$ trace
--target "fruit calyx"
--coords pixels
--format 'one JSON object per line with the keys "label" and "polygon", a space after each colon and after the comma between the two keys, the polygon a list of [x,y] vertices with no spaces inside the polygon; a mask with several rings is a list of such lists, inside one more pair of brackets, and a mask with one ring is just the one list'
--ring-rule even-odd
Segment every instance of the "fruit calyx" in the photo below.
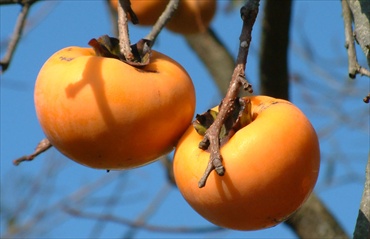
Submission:
{"label": "fruit calyx", "polygon": [[[225,120],[220,130],[219,136],[220,142],[224,143],[229,139],[239,130],[249,124],[253,121],[252,116],[251,107],[251,103],[249,98],[244,98],[236,97],[234,107],[230,109],[231,113],[229,115]],[[209,109],[204,113],[196,115],[195,119],[192,124],[195,129],[199,135],[204,136],[207,130],[214,122],[219,112],[212,109]],[[220,107],[223,102],[218,106]]]}
{"label": "fruit calyx", "polygon": [[146,39],[141,39],[135,44],[131,45],[131,51],[135,59],[128,61],[125,57],[120,51],[119,41],[117,38],[111,37],[107,35],[103,35],[97,39],[93,38],[87,43],[94,49],[97,56],[112,58],[120,60],[130,65],[139,67],[148,65],[150,61],[151,51],[151,41]]}

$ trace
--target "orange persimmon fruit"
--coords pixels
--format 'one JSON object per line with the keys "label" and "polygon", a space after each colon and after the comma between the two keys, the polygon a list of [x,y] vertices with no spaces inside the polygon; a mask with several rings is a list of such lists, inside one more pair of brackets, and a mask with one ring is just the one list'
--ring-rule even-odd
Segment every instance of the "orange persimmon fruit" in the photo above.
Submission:
{"label": "orange persimmon fruit", "polygon": [[106,169],[123,169],[141,166],[149,163],[173,149],[179,139],[191,122],[195,107],[195,91],[190,77],[184,68],[172,59],[153,50],[149,65],[137,68],[116,59],[98,56],[92,48],[84,48],[71,46],[58,51],[47,60],[39,72],[35,85],[34,98],[37,117],[46,136],[54,147],[71,159],[79,163],[93,168]]}
{"label": "orange persimmon fruit", "polygon": [[[166,28],[174,32],[182,34],[192,34],[205,31],[214,17],[217,6],[217,0],[184,0],[179,2],[178,8],[166,26]],[[148,26],[154,25],[168,4],[169,0],[131,0],[131,6],[139,20],[139,25]],[[110,0],[111,5],[115,10],[118,4],[118,0]]]}
{"label": "orange persimmon fruit", "polygon": [[176,183],[182,195],[195,211],[211,222],[222,227],[238,230],[254,230],[272,227],[285,220],[303,204],[313,190],[318,176],[320,164],[320,154],[318,138],[316,133],[310,122],[300,110],[290,102],[265,96],[250,97],[251,104],[252,122],[238,130],[221,148],[222,162],[225,168],[225,174],[221,176],[217,175],[215,171],[211,172],[204,188],[198,188],[198,182],[201,178],[207,166],[210,155],[208,151],[199,149],[198,145],[202,138],[191,125],[180,140],[176,148],[173,167]]}

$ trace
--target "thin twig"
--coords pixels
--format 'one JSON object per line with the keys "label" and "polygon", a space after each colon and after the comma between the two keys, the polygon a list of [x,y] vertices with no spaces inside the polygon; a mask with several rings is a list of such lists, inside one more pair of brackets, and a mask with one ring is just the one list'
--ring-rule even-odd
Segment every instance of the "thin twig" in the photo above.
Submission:
{"label": "thin twig", "polygon": [[165,200],[168,196],[172,189],[172,185],[168,184],[170,183],[165,183],[160,190],[159,189],[156,195],[151,202],[147,207],[138,217],[134,222],[135,226],[130,228],[124,235],[123,238],[135,238],[135,234],[136,234],[139,228],[140,230],[142,226],[147,224],[148,221],[154,214],[159,208],[161,204],[163,204]]}
{"label": "thin twig", "polygon": [[207,167],[203,175],[198,184],[200,188],[205,186],[207,178],[214,169],[219,176],[224,176],[225,170],[222,164],[222,157],[220,153],[219,134],[222,126],[233,110],[235,106],[236,99],[238,95],[241,86],[242,86],[251,93],[252,89],[251,85],[245,80],[245,71],[251,38],[252,29],[258,13],[259,4],[259,0],[251,0],[246,2],[240,11],[243,24],[240,39],[239,51],[238,54],[236,64],[231,80],[228,91],[219,109],[219,113],[214,122],[207,131],[202,141],[200,142],[199,147],[203,149],[209,148],[210,154],[210,159]]}
{"label": "thin twig", "polygon": [[118,12],[118,23],[119,41],[120,51],[125,57],[126,61],[130,62],[134,60],[134,55],[132,54],[131,47],[129,36],[128,21],[128,13],[131,5],[130,0],[119,0],[118,3],[117,14]]}
{"label": "thin twig", "polygon": [[[38,227],[38,225],[43,225],[46,230],[50,231],[50,225],[59,225],[69,219],[65,213],[61,215],[56,212],[63,210],[66,203],[81,206],[81,204],[95,192],[102,188],[107,186],[111,182],[117,179],[121,174],[125,173],[125,170],[121,173],[114,173],[107,174],[88,184],[80,187],[72,193],[51,204],[43,204],[41,208],[37,208],[41,210],[34,211],[30,217],[23,217],[26,219],[18,223],[16,230],[9,230],[3,234],[1,238],[24,238],[34,234]],[[34,202],[40,199],[40,201],[45,202],[45,197],[55,195],[46,195],[43,193],[38,193],[32,190],[28,192],[36,198],[25,197],[21,199],[24,201]],[[23,214],[17,215],[17,218],[28,214],[35,204],[31,203],[23,212]],[[36,180],[32,183],[37,184],[44,181],[51,182],[47,177],[38,177],[42,180]],[[16,202],[15,205],[18,205],[19,198],[15,198]],[[45,175],[45,171],[40,171],[40,175]],[[43,192],[45,191],[41,190],[39,191]],[[41,233],[42,235],[47,233]],[[55,217],[60,217],[56,219]]]}
{"label": "thin twig", "polygon": [[189,228],[184,226],[175,227],[165,226],[146,224],[142,225],[142,224],[138,225],[137,222],[121,217],[116,216],[111,214],[91,213],[87,212],[83,212],[76,208],[66,206],[63,208],[65,212],[70,214],[76,217],[94,220],[101,220],[116,223],[120,225],[124,225],[134,227],[140,226],[142,230],[157,232],[168,233],[201,233],[221,231],[225,230],[224,228],[213,226],[197,227],[193,227]]}
{"label": "thin twig", "polygon": [[[2,73],[6,71],[9,66],[12,58],[17,46],[20,39],[25,26],[25,24],[29,11],[29,10],[33,3],[34,3],[38,0],[30,0],[28,1],[23,1],[22,4],[22,9],[18,16],[17,22],[12,35],[11,41],[10,41],[8,46],[7,51],[0,63],[1,67],[0,73]],[[6,3],[8,2],[4,2],[4,4]]]}
{"label": "thin twig", "polygon": [[168,154],[159,158],[159,160],[162,164],[164,168],[164,172],[165,170],[167,180],[171,185],[176,187],[177,186],[175,181],[173,169],[173,160],[171,160]]}
{"label": "thin twig", "polygon": [[346,41],[345,46],[347,48],[348,60],[349,66],[348,67],[349,77],[353,79],[355,78],[357,74],[365,75],[370,77],[370,71],[365,68],[361,67],[358,62],[356,53],[355,44],[352,26],[352,14],[348,4],[346,0],[341,0],[342,6],[342,10],[344,23],[345,31],[345,37]]}
{"label": "thin twig", "polygon": [[157,37],[166,24],[171,18],[177,9],[179,4],[179,0],[170,0],[165,9],[152,28],[151,31],[145,38],[151,41],[151,45],[153,45]]}
{"label": "thin twig", "polygon": [[52,147],[52,145],[48,139],[46,138],[42,140],[41,140],[37,146],[35,150],[32,154],[20,157],[20,158],[13,160],[13,164],[17,166],[21,163],[25,161],[32,161],[35,157],[44,152],[50,148]]}

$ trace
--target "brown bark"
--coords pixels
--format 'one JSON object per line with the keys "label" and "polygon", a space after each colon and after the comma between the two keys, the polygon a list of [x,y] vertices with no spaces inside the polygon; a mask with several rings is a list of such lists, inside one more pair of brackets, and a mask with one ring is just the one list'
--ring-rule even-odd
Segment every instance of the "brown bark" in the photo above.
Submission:
{"label": "brown bark", "polygon": [[333,238],[342,239],[349,238],[341,226],[327,209],[325,206],[315,194],[312,194],[303,206],[289,219],[284,223],[287,225],[301,238]]}

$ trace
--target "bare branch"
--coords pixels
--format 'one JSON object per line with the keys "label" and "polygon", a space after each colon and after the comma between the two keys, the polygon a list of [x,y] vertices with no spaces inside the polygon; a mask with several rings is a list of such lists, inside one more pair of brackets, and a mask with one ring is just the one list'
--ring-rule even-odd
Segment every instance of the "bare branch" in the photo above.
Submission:
{"label": "bare branch", "polygon": [[342,11],[344,23],[345,31],[345,37],[346,41],[345,46],[347,48],[349,68],[348,70],[349,74],[349,77],[353,79],[355,78],[357,74],[366,75],[370,77],[370,71],[360,66],[358,62],[356,53],[354,37],[352,27],[352,14],[348,4],[346,0],[341,0],[342,6]]}
{"label": "bare branch", "polygon": [[[13,32],[11,41],[10,41],[8,46],[7,51],[0,63],[1,67],[0,74],[6,71],[9,66],[19,41],[22,35],[25,25],[26,20],[29,12],[29,10],[33,3],[37,2],[37,0],[30,0],[28,1],[17,1],[18,3],[22,3],[22,9],[18,17],[16,25]],[[2,1],[1,4],[10,3],[7,1]]]}
{"label": "bare branch", "polygon": [[259,4],[259,0],[250,0],[242,7],[240,11],[243,24],[240,37],[239,50],[236,62],[236,66],[234,70],[228,91],[219,109],[219,112],[213,124],[208,128],[204,137],[200,144],[200,148],[205,149],[209,148],[210,154],[210,160],[205,172],[198,184],[200,188],[205,186],[208,177],[212,170],[216,170],[217,174],[221,176],[226,172],[222,164],[222,157],[220,153],[219,134],[222,126],[233,110],[235,106],[236,99],[238,95],[241,86],[252,92],[251,85],[245,81],[245,68],[251,40],[251,34],[254,23],[258,13]]}
{"label": "bare branch", "polygon": [[354,34],[356,40],[361,47],[367,60],[368,65],[370,68],[370,1],[366,0],[347,0],[348,6],[350,7],[352,14],[354,22],[355,27]]}
{"label": "bare branch", "polygon": [[17,166],[21,163],[25,161],[32,161],[35,157],[44,152],[53,146],[51,145],[50,141],[46,138],[42,140],[41,140],[37,146],[35,150],[32,154],[20,157],[20,158],[14,160],[13,163],[13,164]]}
{"label": "bare branch", "polygon": [[179,0],[170,0],[165,9],[161,15],[158,19],[154,26],[153,25],[151,32],[144,38],[151,41],[151,45],[153,45],[157,37],[166,24],[171,18],[177,9],[179,4]]}
{"label": "bare branch", "polygon": [[192,227],[190,228],[182,226],[178,227],[169,227],[154,225],[147,224],[143,225],[122,217],[115,216],[111,214],[103,214],[83,212],[75,208],[65,206],[64,211],[76,217],[94,220],[102,220],[111,222],[132,227],[136,227],[140,226],[144,230],[157,232],[170,233],[201,233],[221,231],[226,230],[219,227],[214,226],[206,227]]}
{"label": "bare branch", "polygon": [[[337,222],[330,212],[328,211],[324,205],[315,194],[311,194],[309,198],[301,208],[295,214],[285,222],[300,238],[338,238],[345,239],[349,237]],[[316,216],[309,216],[314,215]]]}
{"label": "bare branch", "polygon": [[132,227],[127,231],[123,237],[124,238],[134,238],[134,234],[136,233],[139,228],[140,230],[142,226],[147,224],[148,219],[157,211],[162,203],[163,203],[170,192],[173,186],[166,182],[158,192],[152,201],[147,207],[139,216],[134,223],[134,224],[138,226]]}
{"label": "bare branch", "polygon": [[[5,235],[1,235],[2,238],[22,238],[29,237],[35,230],[40,224],[44,223],[47,228],[46,230],[50,231],[50,225],[57,225],[61,222],[61,217],[64,218],[62,221],[68,220],[65,218],[65,214],[61,216],[55,212],[61,211],[66,203],[73,203],[79,205],[83,202],[100,188],[106,187],[108,183],[118,179],[118,177],[125,172],[124,171],[121,173],[114,173],[106,174],[102,177],[79,188],[72,193],[66,196],[61,198],[54,203],[50,204],[46,204],[41,207],[29,217],[29,213],[27,216],[23,215],[26,220],[17,225],[17,230],[5,232]],[[49,182],[51,178],[44,178],[47,177],[52,177],[43,171],[40,171],[39,180],[35,180],[32,185],[38,184],[41,182]],[[45,195],[42,193],[38,193],[37,194],[38,190],[30,190],[30,194],[35,196]],[[27,197],[20,199],[27,202],[34,202],[35,198],[30,197]],[[53,220],[53,217],[59,216],[59,220]],[[34,203],[30,203],[29,207],[35,207]],[[41,201],[45,203],[46,198],[42,198]],[[23,214],[30,211],[22,210]],[[55,166],[55,162],[50,164]],[[41,187],[41,185],[36,185],[36,187]],[[46,165],[46,167],[50,167],[50,165]],[[17,197],[17,202],[19,199]]]}
{"label": "bare branch", "polygon": [[169,155],[163,155],[159,160],[162,164],[166,173],[166,175],[168,182],[172,185],[176,187],[177,186],[175,181],[173,169],[173,162],[170,158]]}
{"label": "bare branch", "polygon": [[128,22],[128,13],[130,8],[131,10],[130,4],[131,6],[130,0],[119,0],[118,2],[118,6],[117,10],[118,14],[118,27],[119,39],[120,53],[124,55],[126,60],[130,62],[134,60],[134,56],[131,50],[129,35]]}

